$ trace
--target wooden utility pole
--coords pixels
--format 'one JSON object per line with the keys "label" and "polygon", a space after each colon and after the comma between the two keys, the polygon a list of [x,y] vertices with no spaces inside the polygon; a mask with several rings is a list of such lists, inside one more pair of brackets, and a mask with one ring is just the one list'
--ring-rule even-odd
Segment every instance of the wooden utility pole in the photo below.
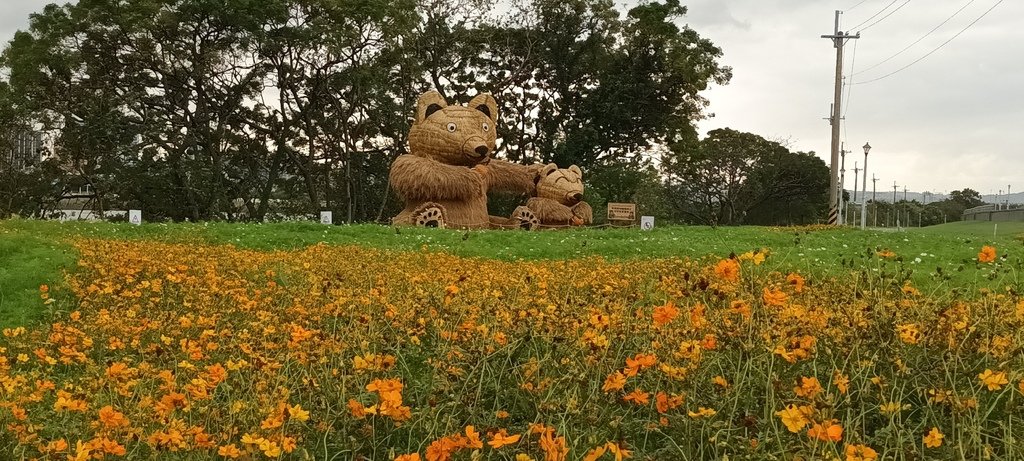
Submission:
{"label": "wooden utility pole", "polygon": [[854,184],[853,197],[852,201],[856,206],[857,202],[857,189],[859,173],[862,169],[857,167],[857,162],[855,162],[855,166],[853,170],[855,174]]}
{"label": "wooden utility pole", "polygon": [[842,92],[843,48],[847,40],[860,38],[860,34],[850,35],[839,30],[841,11],[837,10],[835,14],[835,23],[834,34],[820,36],[832,40],[837,51],[833,112],[830,117],[830,122],[832,130],[831,161],[831,181],[828,225],[836,225],[839,220],[839,211],[841,196],[838,189],[838,177],[840,148],[840,135]]}
{"label": "wooden utility pole", "polygon": [[893,186],[894,190],[893,201],[893,210],[895,217],[895,225],[898,230],[900,227],[900,219],[899,215],[897,211],[898,210],[897,203],[897,189],[898,187],[895,181]]}
{"label": "wooden utility pole", "polygon": [[[874,173],[871,173],[871,206],[874,210],[874,217],[871,221],[871,227],[879,227],[879,202],[874,199],[874,194],[879,193],[879,178],[874,177]],[[867,172],[864,172],[864,180],[867,180]],[[863,194],[867,194],[866,192]]]}

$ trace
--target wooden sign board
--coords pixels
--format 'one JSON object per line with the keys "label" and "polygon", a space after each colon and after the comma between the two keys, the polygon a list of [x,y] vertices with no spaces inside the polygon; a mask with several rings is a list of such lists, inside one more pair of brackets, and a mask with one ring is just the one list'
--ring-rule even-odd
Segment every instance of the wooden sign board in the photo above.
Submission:
{"label": "wooden sign board", "polygon": [[607,208],[607,219],[610,221],[623,221],[636,222],[636,205],[632,203],[608,203]]}

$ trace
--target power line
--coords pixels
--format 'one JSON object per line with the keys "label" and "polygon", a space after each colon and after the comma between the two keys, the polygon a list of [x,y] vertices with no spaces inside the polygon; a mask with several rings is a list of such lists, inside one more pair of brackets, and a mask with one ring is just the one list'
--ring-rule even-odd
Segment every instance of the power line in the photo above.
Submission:
{"label": "power line", "polygon": [[941,44],[936,48],[916,60],[897,70],[877,78],[857,83],[857,85],[872,83],[887,78],[900,72],[912,66],[928,57],[941,49],[961,35],[986,16],[998,6],[1006,0],[999,0],[991,7],[980,16],[955,35]]}
{"label": "power line", "polygon": [[971,0],[950,16],[928,32],[898,52],[879,62],[873,65],[859,71],[853,74],[854,75],[860,74],[875,68],[902,54],[929,36],[954,18],[977,0]]}
{"label": "power line", "polygon": [[861,26],[872,20],[884,12],[890,7],[900,0],[894,0],[887,5],[881,10],[876,13],[861,23],[853,27],[847,30],[856,30]]}
{"label": "power line", "polygon": [[911,0],[906,0],[905,2],[881,18],[863,28],[857,31],[864,31],[883,21],[889,17],[893,14],[897,12],[905,6],[910,3]]}
{"label": "power line", "polygon": [[861,0],[861,1],[854,5],[854,6],[848,8],[843,12],[849,12],[866,2],[868,0]]}

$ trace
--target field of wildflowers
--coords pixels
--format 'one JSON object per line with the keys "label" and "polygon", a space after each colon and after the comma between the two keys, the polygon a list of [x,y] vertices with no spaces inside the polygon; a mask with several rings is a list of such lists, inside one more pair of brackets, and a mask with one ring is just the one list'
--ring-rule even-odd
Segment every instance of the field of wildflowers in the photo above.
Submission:
{"label": "field of wildflowers", "polygon": [[105,240],[78,240],[78,264],[61,287],[40,286],[39,303],[53,310],[45,325],[4,329],[0,346],[0,451],[17,459],[312,459],[426,460],[817,459],[1024,459],[1024,303],[1020,256],[978,244],[964,252],[978,283],[953,286],[939,281],[922,290],[896,260],[909,256],[878,247],[849,262],[843,277],[820,276],[776,262],[769,248],[726,257],[607,260],[597,257],[557,261],[504,261],[458,257],[443,253],[319,245],[287,251],[255,251],[222,244]]}

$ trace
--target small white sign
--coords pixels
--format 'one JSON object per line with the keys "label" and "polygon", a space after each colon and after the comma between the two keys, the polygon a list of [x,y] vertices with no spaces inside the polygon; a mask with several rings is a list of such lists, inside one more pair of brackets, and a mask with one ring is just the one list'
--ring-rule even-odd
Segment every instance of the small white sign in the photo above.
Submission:
{"label": "small white sign", "polygon": [[326,225],[333,225],[333,215],[332,211],[320,211],[320,223]]}
{"label": "small white sign", "polygon": [[654,227],[654,216],[641,216],[641,230],[652,230]]}
{"label": "small white sign", "polygon": [[129,210],[129,223],[136,225],[141,225],[142,221],[142,214],[141,210]]}

